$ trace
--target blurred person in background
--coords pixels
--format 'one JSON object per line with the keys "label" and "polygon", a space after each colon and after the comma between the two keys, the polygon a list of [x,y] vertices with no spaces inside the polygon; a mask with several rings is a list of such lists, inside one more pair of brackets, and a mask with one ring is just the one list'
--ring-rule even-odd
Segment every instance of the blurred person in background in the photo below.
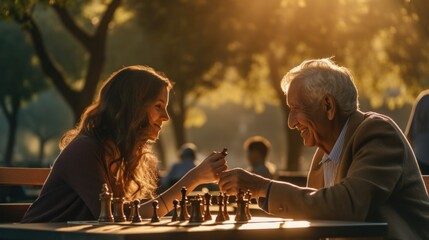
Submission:
{"label": "blurred person in background", "polygon": [[197,165],[197,148],[195,144],[191,143],[185,143],[180,147],[179,154],[179,161],[173,164],[169,171],[167,175],[161,178],[161,191],[169,188],[172,186],[190,170]]}
{"label": "blurred person in background", "polygon": [[244,142],[243,147],[246,152],[247,161],[250,165],[247,170],[251,172],[267,178],[273,179],[277,177],[276,170],[277,170],[275,165],[266,159],[272,146],[271,145],[270,141],[263,137],[259,136],[254,136],[249,138]]}
{"label": "blurred person in background", "polygon": [[429,88],[420,93],[415,102],[409,119],[405,133],[413,149],[417,159],[420,168],[421,174],[425,175],[429,175]]}

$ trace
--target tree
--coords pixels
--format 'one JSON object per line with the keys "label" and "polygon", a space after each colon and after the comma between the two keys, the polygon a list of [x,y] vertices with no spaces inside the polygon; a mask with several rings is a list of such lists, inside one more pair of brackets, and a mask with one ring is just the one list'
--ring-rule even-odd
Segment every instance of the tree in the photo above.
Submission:
{"label": "tree", "polygon": [[[270,82],[284,111],[284,131],[287,137],[287,170],[298,170],[302,146],[301,139],[298,132],[288,128],[286,119],[289,111],[280,84],[281,77],[292,67],[300,63],[303,59],[335,56],[336,61],[356,71],[357,84],[363,97],[368,97],[375,106],[377,102],[394,107],[404,102],[397,93],[410,79],[399,79],[396,70],[398,66],[383,56],[392,40],[388,32],[397,29],[406,29],[409,25],[397,16],[402,7],[390,1],[364,1],[336,0],[327,2],[319,0],[289,1],[288,0],[246,1],[237,0],[226,3],[212,1],[172,1],[166,2],[142,1],[135,7],[147,17],[141,18],[141,23],[148,38],[157,43],[160,59],[152,65],[157,65],[176,81],[176,98],[171,107],[175,128],[179,144],[184,140],[180,136],[184,131],[182,127],[184,119],[178,119],[177,114],[185,118],[189,103],[196,102],[188,97],[194,91],[198,91],[203,81],[203,73],[216,63],[220,63],[224,69],[228,66],[236,67],[240,71],[242,78],[248,80],[246,87],[250,91],[258,91],[252,85],[249,74],[253,65],[259,61],[268,66],[270,75],[266,80]],[[393,88],[379,79],[392,78],[397,80]],[[404,31],[396,36],[401,39],[407,36]],[[413,72],[422,72],[422,69],[414,69]],[[414,46],[414,52],[420,48]],[[383,95],[388,97],[380,100]]]}
{"label": "tree", "polygon": [[417,0],[409,1],[399,0],[398,2],[402,8],[401,10],[406,9],[406,11],[398,11],[395,19],[397,23],[402,22],[407,24],[402,24],[396,27],[396,32],[392,34],[392,40],[388,46],[387,51],[392,62],[400,66],[399,71],[403,78],[407,80],[408,88],[413,96],[417,96],[423,88],[429,88],[429,13],[429,2],[424,0]]}
{"label": "tree", "polygon": [[26,106],[23,110],[21,115],[22,117],[20,123],[21,126],[29,129],[38,138],[39,142],[37,161],[39,166],[46,166],[44,162],[45,158],[46,144],[53,138],[61,136],[64,131],[70,126],[73,125],[73,121],[64,109],[64,103],[61,101],[56,101],[52,102],[52,99],[59,98],[53,89],[50,91],[46,91],[38,95],[37,99]]}
{"label": "tree", "polygon": [[219,23],[219,16],[228,16],[229,6],[215,1],[204,2],[194,1],[134,1],[133,5],[140,25],[146,36],[151,42],[151,47],[158,50],[157,57],[148,62],[157,69],[162,71],[174,81],[174,91],[171,95],[172,100],[169,106],[169,112],[174,128],[177,147],[187,141],[185,126],[185,122],[188,110],[204,92],[217,87],[220,82],[204,76],[208,72],[214,68],[219,67],[215,75],[222,75],[220,64],[227,56],[225,50],[229,39],[223,33],[225,26]]}
{"label": "tree", "polygon": [[[103,68],[105,61],[105,48],[108,35],[109,25],[112,21],[114,14],[122,0],[112,0],[106,5],[105,10],[99,19],[94,17],[91,23],[80,27],[76,21],[72,16],[69,10],[73,8],[77,13],[81,13],[82,2],[68,1],[47,1],[43,0],[37,1],[25,1],[3,0],[0,6],[0,19],[12,19],[23,27],[30,37],[44,73],[52,82],[55,87],[61,94],[74,112],[76,122],[87,105],[92,102]],[[77,89],[70,84],[71,81],[67,79],[65,74],[60,67],[59,62],[54,59],[46,47],[45,40],[37,22],[34,18],[34,13],[38,3],[49,7],[53,9],[57,15],[65,29],[82,45],[87,52],[87,62],[83,85],[80,89]],[[85,28],[89,25],[94,26],[92,34],[87,33]],[[86,19],[86,24],[91,20]]]}
{"label": "tree", "polygon": [[15,143],[19,112],[23,104],[30,100],[33,96],[46,87],[46,82],[38,68],[37,64],[33,60],[33,52],[31,47],[15,24],[5,23],[0,23],[0,33],[3,37],[0,40],[0,64],[2,71],[0,94],[0,102],[1,108],[6,118],[9,128],[5,153],[3,161],[6,166],[12,166],[13,154]]}

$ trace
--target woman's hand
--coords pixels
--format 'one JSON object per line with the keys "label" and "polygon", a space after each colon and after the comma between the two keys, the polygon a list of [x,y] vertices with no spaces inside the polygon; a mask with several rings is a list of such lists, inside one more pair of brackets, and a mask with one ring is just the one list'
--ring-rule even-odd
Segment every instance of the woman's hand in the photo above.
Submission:
{"label": "woman's hand", "polygon": [[220,174],[227,169],[227,162],[225,159],[226,153],[222,152],[213,152],[198,165],[190,171],[192,171],[193,178],[194,177],[195,177],[195,181],[198,181],[200,185],[201,184],[207,183],[218,182]]}

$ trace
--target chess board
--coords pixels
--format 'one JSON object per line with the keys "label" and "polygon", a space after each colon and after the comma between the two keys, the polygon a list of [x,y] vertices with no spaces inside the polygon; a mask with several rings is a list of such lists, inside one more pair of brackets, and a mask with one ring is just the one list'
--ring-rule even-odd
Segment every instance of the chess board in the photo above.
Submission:
{"label": "chess board", "polygon": [[279,222],[283,222],[292,221],[292,219],[277,218],[269,217],[253,217],[247,221],[234,221],[235,215],[230,215],[230,220],[225,221],[221,222],[217,222],[214,220],[210,220],[202,222],[189,222],[188,220],[184,221],[171,221],[171,217],[162,217],[159,222],[151,222],[151,219],[144,219],[140,222],[134,223],[130,221],[122,222],[110,222],[88,221],[68,221],[67,224],[72,225],[86,225],[86,224],[95,226],[112,225],[137,226],[175,226],[179,227],[204,226],[223,225],[232,224],[239,224],[258,223]]}

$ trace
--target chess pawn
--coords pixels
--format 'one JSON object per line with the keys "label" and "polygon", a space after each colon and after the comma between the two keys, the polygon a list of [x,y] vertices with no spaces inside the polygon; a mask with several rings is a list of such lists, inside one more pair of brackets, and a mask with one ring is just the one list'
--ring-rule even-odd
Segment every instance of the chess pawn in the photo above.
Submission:
{"label": "chess pawn", "polygon": [[229,201],[229,196],[225,191],[223,201],[223,213],[225,220],[230,220],[230,219],[227,207],[228,207]]}
{"label": "chess pawn", "polygon": [[133,201],[134,208],[132,222],[135,223],[142,222],[142,217],[141,219],[139,208],[140,210],[140,200],[137,199]]}
{"label": "chess pawn", "polygon": [[226,220],[223,212],[223,203],[224,205],[223,197],[224,197],[222,193],[223,192],[220,192],[217,198],[217,202],[219,207],[218,214],[215,220],[215,222],[222,222]]}
{"label": "chess pawn", "polygon": [[179,201],[176,199],[174,199],[173,202],[173,212],[172,216],[171,221],[177,221],[178,219],[178,209],[177,209]]}
{"label": "chess pawn", "polygon": [[235,221],[248,221],[248,217],[246,211],[246,202],[248,202],[243,199],[243,192],[239,191],[239,192],[237,195],[237,208],[236,212]]}
{"label": "chess pawn", "polygon": [[125,222],[126,220],[126,218],[124,212],[124,199],[123,197],[121,198],[113,198],[113,202],[112,200],[113,206],[113,214],[114,222]]}
{"label": "chess pawn", "polygon": [[197,195],[197,196],[195,199],[191,200],[191,213],[190,217],[189,222],[203,222],[204,220],[201,210],[201,199],[199,195]]}
{"label": "chess pawn", "polygon": [[159,208],[158,205],[158,200],[154,200],[152,203],[153,210],[153,214],[152,217],[151,222],[160,222],[160,219],[158,215],[157,210]]}
{"label": "chess pawn", "polygon": [[250,212],[250,208],[251,202],[252,192],[251,194],[250,190],[247,190],[246,195],[246,206],[245,210],[246,208],[246,213],[248,220],[250,220],[252,216]]}
{"label": "chess pawn", "polygon": [[204,219],[205,221],[212,220],[212,217],[210,211],[211,199],[211,195],[210,193],[206,193],[204,194],[205,204]]}
{"label": "chess pawn", "polygon": [[113,194],[109,192],[108,186],[105,182],[102,186],[101,193],[99,194],[100,206],[100,214],[98,220],[100,222],[112,222],[114,221],[111,208],[112,206],[112,200]]}

